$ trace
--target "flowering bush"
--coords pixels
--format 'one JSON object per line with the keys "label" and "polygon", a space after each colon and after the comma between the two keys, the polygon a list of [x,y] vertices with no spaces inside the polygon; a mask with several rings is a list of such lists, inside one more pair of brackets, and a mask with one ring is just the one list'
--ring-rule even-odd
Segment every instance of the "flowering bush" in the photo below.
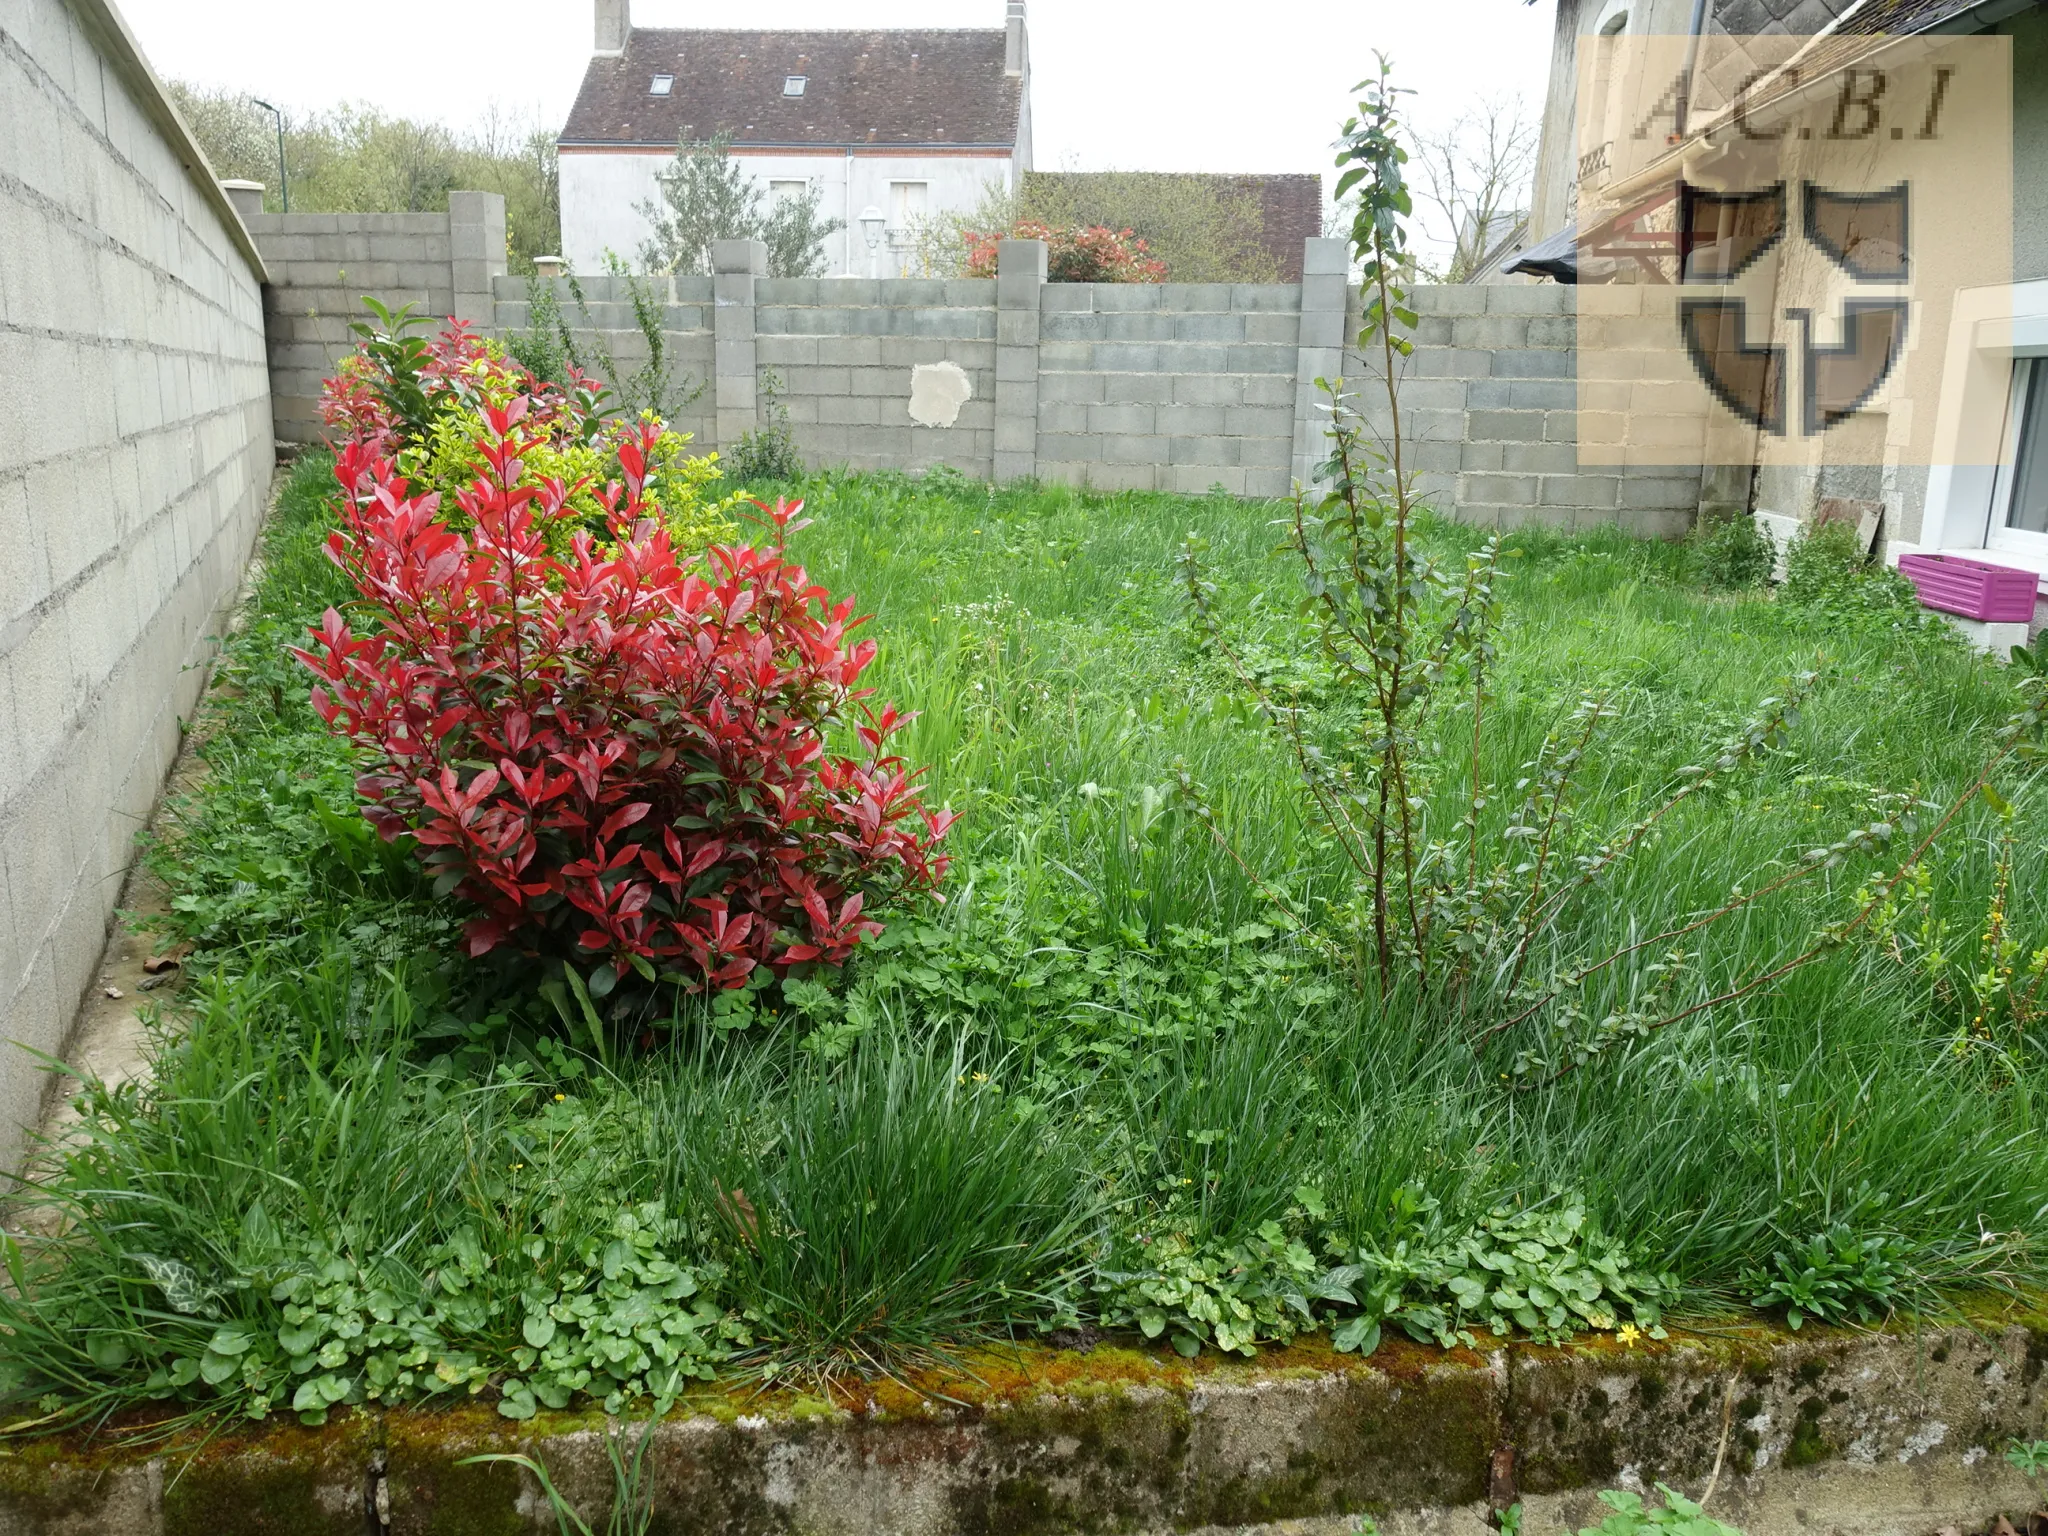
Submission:
{"label": "flowering bush", "polygon": [[1150,256],[1146,241],[1135,237],[1130,229],[1112,230],[1105,226],[1059,228],[1033,220],[1021,220],[1009,229],[985,234],[968,232],[965,236],[968,252],[966,275],[973,278],[991,278],[996,275],[998,242],[1007,239],[1038,239],[1048,243],[1048,278],[1055,282],[1110,282],[1161,283],[1167,279],[1167,263]]}
{"label": "flowering bush", "polygon": [[[774,533],[766,548],[719,545],[686,566],[647,496],[663,433],[644,421],[617,441],[622,480],[595,491],[610,542],[596,540],[571,507],[578,490],[531,468],[556,427],[548,405],[518,394],[503,405],[478,398],[482,431],[469,447],[483,471],[454,495],[457,516],[443,515],[438,491],[413,492],[379,431],[361,432],[338,453],[343,526],[329,537],[329,554],[351,577],[377,627],[360,635],[332,609],[300,659],[316,673],[315,710],[362,751],[366,814],[388,840],[409,833],[438,885],[479,908],[466,930],[472,955],[510,944],[543,958],[610,963],[600,994],[631,969],[698,987],[736,987],[760,965],[836,964],[881,927],[871,914],[881,902],[935,885],[947,862],[936,850],[952,815],[923,809],[913,775],[884,745],[905,719],[892,707],[870,708],[857,684],[876,648],[849,638],[859,622],[848,599],[834,603],[784,552],[802,503],[765,507]],[[865,749],[859,758],[827,753],[826,737],[847,724]],[[573,523],[560,555],[549,531]]]}
{"label": "flowering bush", "polygon": [[[544,383],[507,355],[496,342],[470,334],[467,322],[452,320],[432,339],[410,334],[416,323],[403,311],[395,313],[371,303],[379,323],[355,326],[362,340],[323,388],[322,418],[336,437],[385,451],[412,487],[441,494],[443,519],[460,520],[456,494],[485,469],[476,445],[484,434],[482,410],[526,397],[525,431],[534,441],[525,461],[536,482],[559,478],[569,489],[563,512],[546,530],[552,552],[564,556],[575,527],[602,535],[606,514],[596,488],[620,477],[619,450],[656,418],[644,414],[638,422],[605,418],[605,386],[569,366],[566,386]],[[716,499],[711,490],[720,477],[716,454],[688,456],[688,435],[660,427],[647,453],[642,500],[648,514],[661,519],[677,549],[693,552],[739,534],[728,514],[743,498]]]}

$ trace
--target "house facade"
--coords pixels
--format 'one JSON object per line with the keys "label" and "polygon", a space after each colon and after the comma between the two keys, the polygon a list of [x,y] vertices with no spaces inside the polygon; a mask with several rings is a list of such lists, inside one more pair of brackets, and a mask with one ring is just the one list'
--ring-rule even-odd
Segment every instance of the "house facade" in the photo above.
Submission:
{"label": "house facade", "polygon": [[[1931,296],[1913,316],[1908,344],[1939,349],[1924,392],[1880,391],[1863,411],[1889,445],[1904,441],[1914,420],[1935,422],[1931,455],[1851,453],[1837,431],[1816,435],[1805,463],[1722,464],[1702,471],[1702,509],[1746,510],[1782,538],[1819,516],[1849,516],[1879,529],[1887,558],[1918,551],[1971,555],[2034,571],[2048,585],[2048,5],[2040,0],[1709,0],[1700,13],[1706,38],[1819,37],[1841,53],[1880,39],[1992,36],[2010,40],[2011,82],[2010,278]],[[1557,0],[1553,53],[1523,270],[1570,282],[1589,278],[1577,268],[1593,237],[1581,227],[1582,201],[1609,173],[1614,143],[1588,143],[1579,91],[1601,85],[1600,38],[1686,39],[1695,21],[1693,0]],[[1695,128],[1671,136],[1669,157],[1690,183],[1712,183],[1734,141],[1724,112],[1718,130]],[[1914,239],[1928,242],[1941,233],[1917,201]],[[1581,347],[1585,346],[1588,289],[1580,287]],[[1984,223],[2004,239],[2007,209]],[[1707,96],[1711,79],[1703,67],[1700,95]]]}
{"label": "house facade", "polygon": [[575,272],[601,271],[607,250],[632,261],[650,232],[639,205],[659,199],[659,178],[682,140],[703,141],[724,133],[766,200],[815,189],[821,217],[843,222],[826,249],[827,275],[908,276],[914,226],[923,218],[972,210],[992,182],[1012,192],[1031,163],[1030,71],[1024,0],[1008,0],[1004,27],[983,29],[781,31],[635,28],[627,0],[596,0],[595,49],[559,141],[563,255]]}

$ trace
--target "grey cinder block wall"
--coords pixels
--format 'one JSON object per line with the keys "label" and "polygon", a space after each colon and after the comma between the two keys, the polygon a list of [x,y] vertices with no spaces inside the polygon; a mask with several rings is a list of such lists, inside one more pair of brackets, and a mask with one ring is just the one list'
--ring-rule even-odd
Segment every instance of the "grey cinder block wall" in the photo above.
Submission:
{"label": "grey cinder block wall", "polygon": [[[84,988],[91,984],[135,842],[178,746],[224,608],[237,586],[265,503],[273,456],[258,252],[115,12],[101,0],[12,0],[0,9],[0,101],[7,103],[7,132],[0,136],[0,1039],[57,1055]],[[0,1165],[13,1166],[38,1112],[46,1074],[16,1044],[0,1044]]]}
{"label": "grey cinder block wall", "polygon": [[[1476,284],[1420,286],[1410,292],[1417,319],[1411,356],[1399,361],[1404,467],[1415,470],[1417,489],[1426,500],[1466,521],[1508,530],[1530,523],[1570,530],[1611,522],[1636,535],[1675,539],[1690,529],[1711,487],[1700,466],[1581,466],[1578,461],[1575,363],[1576,289],[1560,285]],[[1347,297],[1345,378],[1363,415],[1382,433],[1387,430],[1383,356],[1355,349],[1362,318],[1356,289]]]}
{"label": "grey cinder block wall", "polygon": [[[759,383],[772,370],[799,449],[812,463],[918,472],[941,463],[998,482],[1025,476],[1098,488],[1282,496],[1323,458],[1319,379],[1344,376],[1376,418],[1378,360],[1354,349],[1360,317],[1343,241],[1309,241],[1302,284],[1054,284],[1044,280],[1041,242],[1005,242],[1002,257],[1023,269],[992,280],[769,279],[755,273],[637,280],[662,304],[670,357],[701,380],[716,366],[716,401],[684,421],[707,446],[725,448],[761,420]],[[1559,286],[1419,287],[1416,352],[1401,365],[1407,431],[1422,490],[1444,512],[1503,527],[1534,520],[1563,528],[1616,520],[1637,532],[1673,537],[1688,528],[1701,498],[1699,467],[1579,469],[1576,462],[1573,366],[1574,290]],[[624,359],[643,357],[622,278],[583,279],[587,313],[578,314],[565,280],[551,279],[566,317]],[[908,414],[914,368],[946,361],[963,369],[973,393],[950,426],[921,425]],[[529,325],[528,280],[499,278],[495,321],[501,335]],[[712,326],[731,368],[712,358]],[[714,281],[728,286],[709,306]]]}
{"label": "grey cinder block wall", "polygon": [[354,342],[348,326],[366,317],[362,300],[366,294],[395,309],[408,303],[436,323],[454,316],[488,333],[495,320],[492,282],[506,271],[505,211],[502,196],[475,192],[452,192],[448,211],[423,213],[269,214],[261,212],[260,190],[243,217],[269,272],[264,317],[278,438],[296,444],[322,440],[318,403],[322,385]]}
{"label": "grey cinder block wall", "polygon": [[[942,465],[997,482],[1024,477],[1096,487],[1281,497],[1324,458],[1318,378],[1347,377],[1372,415],[1377,361],[1354,350],[1359,318],[1345,241],[1309,240],[1301,284],[1050,284],[1042,241],[1002,242],[996,280],[770,279],[758,241],[718,242],[711,276],[548,278],[557,306],[586,354],[608,353],[623,377],[647,362],[633,298],[659,313],[665,357],[676,382],[702,387],[675,415],[701,446],[726,450],[767,420],[771,379],[799,450],[811,464],[916,472]],[[1419,287],[1416,351],[1402,366],[1412,459],[1423,491],[1442,511],[1503,527],[1533,520],[1565,527],[1615,520],[1637,532],[1671,537],[1689,527],[1702,497],[1699,468],[1579,470],[1576,460],[1573,365],[1575,291],[1566,286]],[[457,246],[483,238],[502,252],[502,204],[483,194],[455,194],[449,215],[257,216],[250,223],[273,271],[271,358],[281,435],[316,440],[319,384],[346,349],[362,291],[462,315],[503,337],[531,327],[533,282],[472,266],[465,289]],[[910,414],[915,371],[944,363],[961,371],[969,396],[942,424]]]}

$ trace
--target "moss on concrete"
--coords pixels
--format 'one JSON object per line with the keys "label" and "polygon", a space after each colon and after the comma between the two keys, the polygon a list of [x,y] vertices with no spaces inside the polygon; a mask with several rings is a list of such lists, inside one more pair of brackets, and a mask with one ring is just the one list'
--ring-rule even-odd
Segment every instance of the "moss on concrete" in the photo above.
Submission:
{"label": "moss on concrete", "polygon": [[[2047,1434],[2048,1322],[2006,1314],[1912,1335],[1750,1328],[1626,1348],[1606,1338],[1559,1350],[1497,1341],[1487,1355],[1388,1341],[1370,1361],[1335,1354],[1317,1338],[1246,1364],[1119,1346],[1088,1352],[992,1350],[958,1370],[881,1383],[839,1382],[804,1396],[735,1384],[703,1388],[660,1427],[650,1455],[661,1536],[767,1536],[896,1528],[993,1536],[1155,1529],[1479,1505],[1494,1452],[1512,1447],[1522,1490],[1537,1499],[1612,1483],[1625,1467],[1646,1480],[1700,1481],[1719,1453],[1731,1478],[1844,1465],[1979,1465],[2008,1438]],[[481,1451],[534,1453],[585,1515],[601,1520],[612,1492],[600,1414],[551,1414],[517,1425],[477,1402],[444,1412],[346,1413],[320,1431],[293,1425],[186,1436],[154,1448],[116,1440],[31,1442],[0,1458],[0,1531],[25,1536],[162,1527],[166,1536],[363,1531],[373,1469],[382,1469],[393,1536],[500,1536],[553,1530],[531,1475],[509,1465],[460,1466]]]}
{"label": "moss on concrete", "polygon": [[163,1497],[163,1536],[308,1536],[331,1532],[335,1536],[360,1536],[365,1524],[364,1500],[384,1429],[380,1417],[364,1413],[347,1413],[322,1427],[283,1437],[271,1430],[224,1433],[185,1456],[168,1458]]}

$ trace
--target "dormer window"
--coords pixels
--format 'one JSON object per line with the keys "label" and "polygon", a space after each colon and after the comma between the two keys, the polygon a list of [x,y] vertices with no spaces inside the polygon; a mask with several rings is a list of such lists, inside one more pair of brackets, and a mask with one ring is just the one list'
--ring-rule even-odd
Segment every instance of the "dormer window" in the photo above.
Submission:
{"label": "dormer window", "polygon": [[671,94],[675,76],[671,74],[664,73],[653,75],[650,86],[650,96],[667,96]]}
{"label": "dormer window", "polygon": [[783,93],[785,97],[802,97],[805,93],[808,78],[803,75],[790,75],[785,78]]}

